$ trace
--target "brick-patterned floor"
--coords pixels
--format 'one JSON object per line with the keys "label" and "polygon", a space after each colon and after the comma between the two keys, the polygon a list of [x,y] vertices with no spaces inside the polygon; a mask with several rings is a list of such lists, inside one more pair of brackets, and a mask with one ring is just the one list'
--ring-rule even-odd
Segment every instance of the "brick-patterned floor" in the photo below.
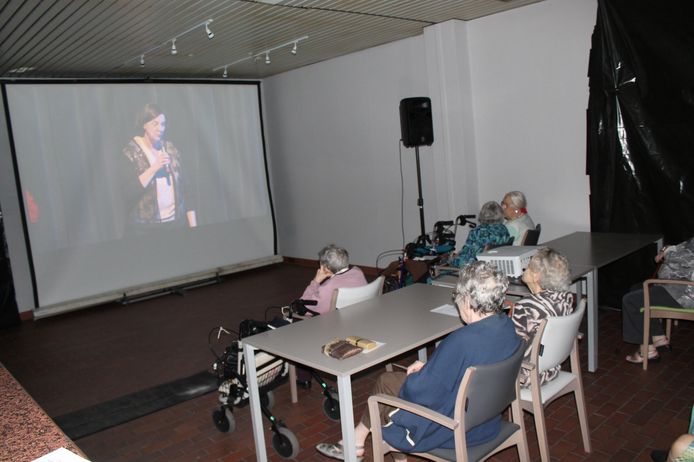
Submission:
{"label": "brick-patterned floor", "polygon": [[[586,372],[586,341],[581,344],[582,360],[593,450],[591,454],[584,454],[573,398],[564,397],[550,405],[547,413],[552,459],[566,461],[648,461],[651,448],[666,448],[676,436],[686,431],[694,397],[694,347],[690,340],[694,334],[694,323],[682,323],[673,329],[673,351],[663,353],[661,361],[651,364],[646,372],[622,359],[635,348],[622,342],[620,312],[601,310],[599,314],[600,336],[599,370],[595,373]],[[217,407],[217,394],[212,393],[76,441],[93,462],[256,461],[248,406],[235,410],[236,430],[232,433],[220,433],[213,424],[211,414]],[[62,359],[60,375],[46,374],[46,352],[37,340],[37,333],[49,337],[54,324],[64,332],[70,332],[74,323],[103,322],[94,337],[110,338],[110,323],[118,323],[113,311],[90,311],[55,322],[39,321],[40,328],[26,325],[19,329],[0,331],[0,359],[33,394],[40,396],[39,403],[55,415],[72,410],[80,404],[79,394],[84,393],[87,406],[95,399],[89,388],[109,387],[108,383],[117,382],[121,391],[134,386],[149,386],[153,379],[138,369],[131,376],[126,372],[131,362],[140,360],[137,351],[143,348],[136,338],[111,346],[127,359],[109,358],[84,352],[79,358],[72,356]],[[166,323],[158,331],[148,324],[144,336],[156,336],[158,347],[171,349],[158,369],[172,369],[179,378],[209,366],[211,356],[206,350],[206,339],[192,325],[198,316],[211,325],[222,316],[219,312],[209,315],[216,299],[222,300],[222,314],[229,304],[228,297],[244,298],[244,290],[254,290],[253,282],[244,276],[219,287],[191,291],[185,302],[169,297],[157,301],[168,314],[178,313],[177,303],[198,311],[182,325]],[[315,383],[312,390],[299,390],[299,404],[290,404],[288,383],[275,389],[276,403],[273,412],[296,434],[302,449],[296,461],[327,461],[313,449],[317,442],[333,442],[340,439],[340,426],[323,415],[321,395]],[[377,368],[353,380],[355,415],[361,415],[375,377],[383,369]],[[532,461],[540,459],[531,415],[525,414]],[[261,271],[253,277],[276,277],[277,283],[295,287],[298,280],[285,281],[288,275],[281,271],[275,275]],[[71,335],[61,345],[62,356],[75,353],[80,341]],[[518,461],[515,449],[509,449],[491,460]],[[181,364],[176,362],[179,352],[176,342],[202,352],[181,354]],[[269,459],[275,461],[283,460],[271,449],[269,441],[271,434],[265,425]],[[161,316],[157,307],[146,308],[145,302],[132,312],[143,313],[149,309]],[[80,376],[71,382],[71,387],[61,388],[60,380],[69,380],[70,373]],[[85,378],[95,361],[103,377],[96,375]],[[288,292],[274,291],[270,297],[292,299]],[[66,395],[79,386],[86,390],[73,396]],[[296,269],[303,272],[301,278],[310,278],[312,270]],[[132,328],[134,313],[126,317]],[[367,444],[367,462],[371,452]],[[163,361],[155,356],[151,361]]]}
{"label": "brick-patterned floor", "polygon": [[[547,416],[552,460],[573,461],[650,461],[650,449],[665,448],[679,434],[686,430],[694,397],[694,349],[686,339],[691,338],[693,326],[684,324],[674,330],[673,351],[664,353],[661,361],[652,364],[647,372],[636,366],[628,364],[622,359],[632,349],[620,340],[620,312],[600,312],[601,338],[600,370],[594,374],[584,372],[584,383],[587,396],[593,452],[584,454],[573,397],[563,397],[549,406]],[[248,407],[235,410],[236,430],[228,435],[218,432],[212,424],[211,413],[216,407],[216,394],[210,394],[138,420],[80,440],[78,444],[96,462],[172,461],[256,461]],[[315,386],[312,390],[300,390],[299,404],[291,405],[287,383],[276,389],[277,403],[273,411],[296,434],[302,449],[296,461],[326,461],[314,449],[315,443],[337,441],[341,437],[339,424],[328,419],[322,414],[322,396]],[[354,402],[357,415],[361,413],[379,368],[354,380]],[[531,415],[525,414],[532,461],[540,459]],[[491,460],[514,461],[519,460],[514,449],[509,449]],[[283,460],[271,450],[268,438],[268,455],[272,461]],[[368,447],[366,460],[370,460],[371,451]]]}

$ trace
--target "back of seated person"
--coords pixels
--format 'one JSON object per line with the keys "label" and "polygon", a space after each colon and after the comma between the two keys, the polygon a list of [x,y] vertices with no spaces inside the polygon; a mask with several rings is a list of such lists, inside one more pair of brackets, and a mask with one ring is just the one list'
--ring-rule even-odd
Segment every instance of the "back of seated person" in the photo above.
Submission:
{"label": "back of seated person", "polygon": [[506,194],[503,199],[501,205],[503,209],[505,218],[505,224],[511,237],[515,238],[514,239],[513,245],[521,245],[526,231],[530,229],[535,229],[535,225],[527,211],[527,201],[525,195],[520,191],[511,191]]}
{"label": "back of seated person", "polygon": [[[531,295],[516,302],[513,308],[512,319],[518,335],[528,342],[529,346],[525,354],[525,361],[529,360],[531,352],[531,344],[537,330],[543,319],[555,316],[564,316],[572,313],[574,309],[574,294],[568,291],[571,281],[569,262],[560,252],[545,247],[538,250],[532,258],[523,274],[522,278],[531,291]],[[542,372],[540,376],[540,384],[545,383],[555,378],[558,374],[560,366]],[[530,386],[529,371],[521,368],[521,385],[525,387]]]}
{"label": "back of seated person", "polygon": [[364,286],[367,282],[361,269],[355,266],[349,266],[349,255],[346,249],[330,244],[321,249],[319,253],[319,268],[302,295],[300,299],[317,301],[317,305],[310,308],[314,311],[321,313],[327,312],[330,308],[331,297],[335,289]]}
{"label": "back of seated person", "polygon": [[483,205],[478,214],[479,225],[470,231],[465,244],[458,255],[453,258],[450,263],[455,266],[461,267],[475,260],[477,255],[483,251],[487,245],[504,245],[509,241],[510,236],[506,227],[503,223],[504,219],[504,212],[501,206],[494,201],[489,201]]}

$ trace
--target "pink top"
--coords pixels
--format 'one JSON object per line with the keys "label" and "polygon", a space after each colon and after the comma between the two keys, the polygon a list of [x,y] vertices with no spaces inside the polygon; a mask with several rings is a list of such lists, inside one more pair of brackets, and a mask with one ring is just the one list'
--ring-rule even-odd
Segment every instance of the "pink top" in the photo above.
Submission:
{"label": "pink top", "polygon": [[309,309],[322,313],[329,311],[332,294],[335,289],[342,288],[358,287],[368,284],[361,269],[355,266],[343,273],[333,275],[319,284],[314,280],[311,281],[301,297],[301,299],[310,300],[315,300],[318,302],[316,306],[308,306]]}

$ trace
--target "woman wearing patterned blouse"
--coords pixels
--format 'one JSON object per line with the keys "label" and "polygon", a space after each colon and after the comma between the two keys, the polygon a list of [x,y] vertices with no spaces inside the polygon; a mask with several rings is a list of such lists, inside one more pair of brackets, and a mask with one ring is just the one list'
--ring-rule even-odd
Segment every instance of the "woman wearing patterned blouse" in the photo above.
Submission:
{"label": "woman wearing patterned blouse", "polygon": [[454,257],[451,263],[455,266],[461,267],[475,260],[477,255],[482,252],[487,245],[502,245],[507,244],[510,240],[510,236],[504,223],[504,215],[503,210],[499,204],[491,200],[483,205],[478,215],[480,225],[470,231],[465,244],[458,255]]}
{"label": "woman wearing patterned blouse", "polygon": [[[569,315],[574,309],[574,295],[568,291],[571,280],[568,260],[561,253],[549,248],[540,248],[532,258],[523,274],[522,279],[528,286],[532,294],[516,303],[513,308],[512,319],[518,335],[530,344],[542,320],[549,317]],[[543,372],[540,376],[541,383],[545,383],[555,378],[558,374],[560,366]],[[529,372],[521,367],[521,386],[529,386]],[[529,360],[532,346],[530,345],[525,354],[525,359]]]}
{"label": "woman wearing patterned blouse", "polygon": [[134,136],[123,150],[124,165],[126,173],[123,188],[127,196],[127,200],[132,206],[129,212],[126,233],[142,234],[150,230],[160,230],[166,227],[197,226],[196,212],[187,202],[183,179],[179,152],[171,141],[165,140],[164,135],[166,131],[166,116],[157,105],[150,103],[144,106],[137,117],[137,127],[142,130],[142,135]]}

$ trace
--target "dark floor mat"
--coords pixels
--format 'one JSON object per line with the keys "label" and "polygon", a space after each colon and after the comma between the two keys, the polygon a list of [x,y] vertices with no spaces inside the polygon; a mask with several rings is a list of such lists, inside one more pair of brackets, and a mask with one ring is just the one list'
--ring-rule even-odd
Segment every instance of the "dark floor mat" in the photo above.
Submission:
{"label": "dark floor mat", "polygon": [[71,439],[75,440],[133,420],[208,393],[217,389],[217,377],[206,371],[178,380],[128,395],[71,413],[56,417],[54,420]]}

